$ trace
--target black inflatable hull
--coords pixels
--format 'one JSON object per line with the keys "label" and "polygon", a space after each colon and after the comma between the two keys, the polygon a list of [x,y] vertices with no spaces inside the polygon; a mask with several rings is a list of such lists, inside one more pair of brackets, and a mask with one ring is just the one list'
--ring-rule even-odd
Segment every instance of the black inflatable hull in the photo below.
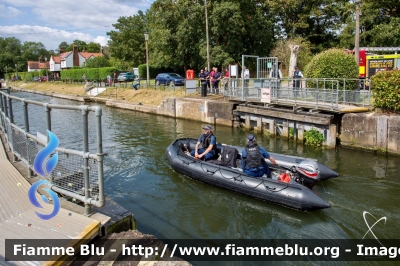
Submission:
{"label": "black inflatable hull", "polygon": [[177,139],[166,149],[166,156],[172,168],[176,171],[189,177],[209,184],[227,189],[259,199],[303,211],[310,211],[329,208],[330,204],[323,199],[316,195],[313,191],[306,187],[293,181],[290,183],[284,183],[280,181],[269,178],[255,178],[248,176],[238,169],[217,165],[210,162],[198,160],[185,154],[182,150],[184,144],[189,145],[193,149],[197,141],[194,139]]}

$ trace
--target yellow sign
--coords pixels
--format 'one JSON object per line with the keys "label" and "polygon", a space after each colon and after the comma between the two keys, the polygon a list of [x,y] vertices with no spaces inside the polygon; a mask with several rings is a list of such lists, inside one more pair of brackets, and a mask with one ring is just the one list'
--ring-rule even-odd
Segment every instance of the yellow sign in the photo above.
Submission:
{"label": "yellow sign", "polygon": [[369,68],[377,68],[381,69],[388,68],[393,68],[393,60],[370,60],[369,63]]}

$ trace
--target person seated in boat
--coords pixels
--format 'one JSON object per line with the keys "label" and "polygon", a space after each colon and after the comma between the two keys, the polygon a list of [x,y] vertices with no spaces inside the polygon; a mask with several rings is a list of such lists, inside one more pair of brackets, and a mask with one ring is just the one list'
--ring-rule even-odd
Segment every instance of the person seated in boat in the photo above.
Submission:
{"label": "person seated in boat", "polygon": [[196,145],[195,150],[191,151],[191,156],[192,156],[198,159],[205,160],[209,160],[213,159],[216,153],[216,138],[211,130],[211,126],[207,125],[203,128],[203,134],[201,134]]}
{"label": "person seated in boat", "polygon": [[262,147],[256,143],[256,139],[253,134],[248,134],[248,142],[246,146],[242,151],[242,168],[245,173],[250,176],[257,177],[262,177],[265,173],[269,177],[271,177],[270,170],[267,163],[264,159],[265,158],[271,161],[275,166],[277,163],[273,157]]}

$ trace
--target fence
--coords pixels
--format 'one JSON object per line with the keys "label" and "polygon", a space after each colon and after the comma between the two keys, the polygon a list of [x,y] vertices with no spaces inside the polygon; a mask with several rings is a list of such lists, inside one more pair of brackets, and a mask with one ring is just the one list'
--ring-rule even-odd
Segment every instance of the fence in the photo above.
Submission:
{"label": "fence", "polygon": [[236,99],[244,101],[262,101],[262,88],[269,88],[271,91],[270,101],[274,103],[280,103],[291,102],[289,103],[305,102],[310,105],[314,105],[317,108],[322,105],[336,108],[340,104],[354,104],[364,106],[371,106],[371,87],[366,86],[367,82],[361,82],[357,79],[310,79],[306,78],[300,79],[287,78],[279,79],[268,78],[264,79],[251,79],[245,82],[241,79],[229,79],[224,87],[222,91],[223,95],[232,99]]}
{"label": "fence", "polygon": [[[0,90],[0,105],[1,109],[0,116],[1,123],[0,128],[4,134],[15,159],[20,159],[28,168],[28,175],[31,176],[34,169],[33,164],[38,152],[44,148],[47,144],[46,138],[38,132],[34,136],[30,131],[30,114],[38,117],[38,112],[29,112],[29,105],[42,106],[44,110],[47,131],[51,131],[51,109],[61,109],[67,111],[80,111],[82,114],[82,125],[83,147],[81,151],[59,147],[55,149],[58,153],[58,162],[53,171],[44,177],[52,184],[51,189],[59,193],[76,199],[85,203],[85,215],[90,215],[91,211],[91,204],[102,208],[105,203],[103,166],[102,133],[101,119],[102,111],[101,107],[82,105],[79,106],[44,103],[20,98],[10,95],[10,89]],[[88,116],[90,112],[94,112],[96,117],[96,139],[97,153],[89,153],[89,137]],[[14,114],[13,105],[13,101],[21,102],[20,108],[22,108],[23,118],[23,126],[18,126],[14,121]],[[69,125],[66,125],[66,130]]]}

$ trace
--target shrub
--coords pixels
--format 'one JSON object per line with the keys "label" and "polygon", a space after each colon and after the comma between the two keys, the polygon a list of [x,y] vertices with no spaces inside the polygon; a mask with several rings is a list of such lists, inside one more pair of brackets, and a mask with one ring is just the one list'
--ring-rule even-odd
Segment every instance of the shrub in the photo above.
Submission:
{"label": "shrub", "polygon": [[379,71],[378,73],[371,77],[371,83],[373,84],[373,88],[374,106],[378,108],[381,108],[387,111],[392,111],[399,112],[400,108],[400,70],[393,70],[391,71]]}
{"label": "shrub", "polygon": [[[346,90],[353,90],[357,88],[359,71],[358,66],[353,55],[347,54],[343,51],[339,49],[330,49],[319,54],[314,57],[309,64],[305,67],[304,72],[304,76],[307,78],[311,78],[344,79],[355,79],[352,82],[346,81]],[[317,84],[309,82],[311,84],[307,84],[307,87],[316,87]],[[344,89],[344,81],[339,82],[340,89]],[[317,85],[320,87],[323,85],[322,83]],[[330,84],[325,84],[325,86],[330,86]]]}
{"label": "shrub", "polygon": [[[149,79],[155,79],[156,77],[159,73],[168,72],[174,72],[174,70],[170,68],[160,67],[155,66],[153,65],[149,65]],[[139,75],[141,78],[142,79],[147,79],[147,66],[146,64],[142,64],[138,66]]]}
{"label": "shrub", "polygon": [[82,80],[82,77],[85,73],[87,80],[91,81],[95,80],[99,81],[105,79],[109,74],[112,78],[114,72],[117,72],[117,69],[113,67],[107,67],[105,68],[80,68],[64,70],[61,71],[61,80]]}
{"label": "shrub", "polygon": [[322,146],[323,140],[324,142],[323,134],[322,134],[314,128],[313,128],[310,130],[305,132],[304,135],[305,144],[308,145],[316,147],[318,147]]}

